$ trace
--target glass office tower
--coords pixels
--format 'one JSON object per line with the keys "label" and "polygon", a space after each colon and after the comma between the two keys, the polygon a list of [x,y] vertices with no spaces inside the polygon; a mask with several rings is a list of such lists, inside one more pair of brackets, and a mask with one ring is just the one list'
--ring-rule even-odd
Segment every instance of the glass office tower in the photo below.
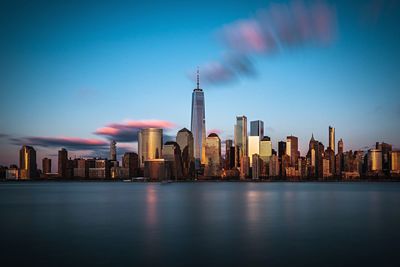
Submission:
{"label": "glass office tower", "polygon": [[205,109],[204,94],[203,90],[199,86],[199,71],[197,71],[197,88],[194,89],[192,95],[192,101],[191,124],[191,131],[193,135],[194,144],[194,148],[195,168],[200,170],[200,164],[205,162],[205,149],[204,149],[206,137],[205,120]]}

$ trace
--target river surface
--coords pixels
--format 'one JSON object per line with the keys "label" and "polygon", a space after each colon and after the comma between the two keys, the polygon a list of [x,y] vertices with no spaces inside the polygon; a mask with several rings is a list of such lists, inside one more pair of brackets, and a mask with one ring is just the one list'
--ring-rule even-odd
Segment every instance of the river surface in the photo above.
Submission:
{"label": "river surface", "polygon": [[21,183],[0,183],[0,256],[1,266],[85,266],[93,265],[110,266],[400,266],[400,183],[336,183],[252,183],[230,182],[202,182],[162,184],[156,183],[88,182],[25,182]]}

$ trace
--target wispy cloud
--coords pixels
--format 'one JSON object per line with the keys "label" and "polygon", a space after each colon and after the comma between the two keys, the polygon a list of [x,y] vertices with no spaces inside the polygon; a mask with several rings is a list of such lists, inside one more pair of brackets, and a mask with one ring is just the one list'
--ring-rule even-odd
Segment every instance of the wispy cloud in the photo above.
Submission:
{"label": "wispy cloud", "polygon": [[175,124],[171,122],[160,120],[128,120],[121,123],[112,123],[96,130],[94,134],[104,136],[110,140],[114,140],[118,142],[133,142],[137,141],[138,135],[139,130],[145,128],[154,128],[171,129],[175,127]]}
{"label": "wispy cloud", "polygon": [[254,76],[255,72],[252,61],[254,57],[274,54],[285,49],[297,48],[309,44],[328,44],[335,39],[337,28],[335,8],[321,1],[308,5],[301,1],[294,1],[288,4],[280,4],[272,3],[268,8],[257,11],[255,16],[245,19],[238,20],[224,26],[217,31],[217,38],[225,47],[229,56],[225,56],[222,60],[218,60],[205,64],[201,66],[202,78],[206,83],[214,84],[218,84],[235,81],[239,76]]}
{"label": "wispy cloud", "polygon": [[10,140],[13,144],[18,145],[28,145],[45,147],[54,148],[59,148],[64,147],[68,149],[77,150],[89,150],[96,149],[105,148],[109,146],[108,141],[91,138],[86,138],[64,137],[25,137],[21,138],[11,138]]}

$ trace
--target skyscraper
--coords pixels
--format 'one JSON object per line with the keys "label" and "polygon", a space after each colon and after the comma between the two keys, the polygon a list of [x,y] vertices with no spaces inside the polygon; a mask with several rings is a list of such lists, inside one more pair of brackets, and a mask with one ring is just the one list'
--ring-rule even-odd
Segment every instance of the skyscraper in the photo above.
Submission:
{"label": "skyscraper", "polygon": [[342,139],[341,138],[338,142],[338,152],[339,154],[343,154],[344,150],[344,144]]}
{"label": "skyscraper", "polygon": [[148,128],[139,130],[138,139],[138,150],[140,167],[144,167],[144,161],[152,159],[160,159],[162,156],[163,133],[163,130],[159,128]]}
{"label": "skyscraper", "polygon": [[247,129],[247,117],[245,116],[237,116],[236,119],[236,124],[234,128],[234,134],[235,156],[235,167],[239,167],[240,165],[241,160],[242,156],[247,158],[248,154],[248,150]]}
{"label": "skyscraper", "polygon": [[250,136],[259,136],[261,139],[264,135],[264,125],[263,121],[259,120],[255,120],[257,121],[251,121],[250,124]]}
{"label": "skyscraper", "polygon": [[204,149],[206,137],[205,118],[205,107],[204,94],[203,90],[199,86],[199,70],[197,70],[197,87],[193,90],[192,97],[191,125],[191,131],[193,135],[194,145],[194,151],[195,165],[196,169],[199,169],[201,163],[204,163],[205,159],[205,151]]}
{"label": "skyscraper", "polygon": [[250,165],[252,165],[252,161],[253,157],[251,157],[255,154],[260,154],[260,141],[263,137],[264,130],[263,123],[263,122],[259,120],[255,121],[251,121],[250,124],[251,129],[250,130],[250,135],[248,138],[248,154],[250,161]]}
{"label": "skyscraper", "polygon": [[282,141],[279,141],[278,144],[278,158],[281,159],[283,155],[287,154],[286,153],[286,142]]}
{"label": "skyscraper", "polygon": [[172,178],[176,179],[182,179],[183,177],[182,161],[181,152],[180,148],[177,142],[169,141],[164,144],[163,149],[163,159],[170,162],[171,170],[171,174]]}
{"label": "skyscraper", "polygon": [[329,148],[331,148],[331,149],[335,154],[335,128],[334,128],[330,126],[329,127]]}
{"label": "skyscraper", "polygon": [[193,153],[194,146],[194,142],[192,133],[188,130],[188,129],[184,128],[177,132],[176,141],[180,148],[182,160],[183,168],[183,174],[185,178],[189,177],[193,175],[194,165],[194,151]]}
{"label": "skyscraper", "polygon": [[112,161],[116,161],[117,159],[116,141],[114,140],[113,139],[110,143],[110,160]]}
{"label": "skyscraper", "polygon": [[382,150],[376,149],[371,149],[369,150],[368,151],[368,169],[369,175],[372,175],[377,174],[382,171]]}
{"label": "skyscraper", "polygon": [[265,136],[261,139],[260,143],[260,147],[259,152],[260,157],[264,162],[268,163],[272,154],[272,143],[269,136]]}
{"label": "skyscraper", "polygon": [[62,149],[58,151],[58,176],[62,178],[67,178],[67,171],[68,157],[68,153],[66,149],[64,148],[62,148]]}
{"label": "skyscraper", "polygon": [[225,142],[225,169],[228,170],[232,169],[235,165],[235,149],[233,145],[233,140],[229,139],[228,138]]}
{"label": "skyscraper", "polygon": [[34,148],[33,147],[24,145],[21,149],[20,152],[20,178],[23,179],[27,179],[36,178],[37,172],[36,156],[36,152]]}
{"label": "skyscraper", "polygon": [[290,155],[290,166],[293,167],[297,167],[298,163],[299,152],[298,151],[298,138],[294,136],[290,135],[292,136],[287,136],[286,149],[286,153],[289,157]]}
{"label": "skyscraper", "polygon": [[213,133],[210,133],[206,140],[205,153],[206,151],[205,173],[204,171],[205,176],[212,177],[216,177],[221,175],[221,143],[220,139],[217,134]]}

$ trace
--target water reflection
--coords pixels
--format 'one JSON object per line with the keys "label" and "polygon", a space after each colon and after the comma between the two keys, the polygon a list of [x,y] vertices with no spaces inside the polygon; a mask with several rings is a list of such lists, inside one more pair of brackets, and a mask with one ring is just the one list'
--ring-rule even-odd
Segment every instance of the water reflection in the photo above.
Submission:
{"label": "water reflection", "polygon": [[155,184],[152,184],[146,187],[146,225],[152,227],[153,227],[158,223],[157,206],[158,198],[158,194],[157,189]]}
{"label": "water reflection", "polygon": [[258,221],[261,213],[266,212],[261,209],[262,205],[260,205],[262,201],[263,193],[259,191],[254,190],[250,190],[245,193],[246,200],[246,220],[253,223]]}

